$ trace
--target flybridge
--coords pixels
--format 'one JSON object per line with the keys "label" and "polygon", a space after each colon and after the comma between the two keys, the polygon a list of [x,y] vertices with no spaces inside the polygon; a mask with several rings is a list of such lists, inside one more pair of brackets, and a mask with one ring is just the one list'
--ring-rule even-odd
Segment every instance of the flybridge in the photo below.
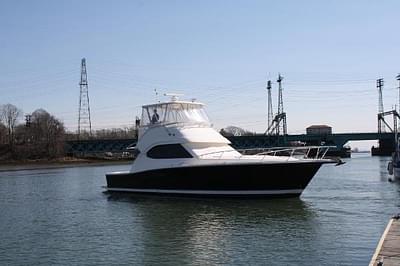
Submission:
{"label": "flybridge", "polygon": [[177,123],[194,124],[210,124],[208,117],[204,110],[204,106],[202,103],[185,101],[178,101],[177,95],[173,95],[171,101],[161,103],[146,105],[142,106],[141,127],[145,127],[161,125]]}

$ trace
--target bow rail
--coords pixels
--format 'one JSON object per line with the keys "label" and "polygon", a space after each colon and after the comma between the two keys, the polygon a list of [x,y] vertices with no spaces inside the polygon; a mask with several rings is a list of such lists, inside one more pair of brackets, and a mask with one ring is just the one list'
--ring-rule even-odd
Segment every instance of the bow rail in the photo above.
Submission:
{"label": "bow rail", "polygon": [[251,155],[256,156],[261,156],[261,161],[270,156],[283,156],[288,157],[288,161],[291,158],[314,159],[324,159],[327,153],[330,148],[336,148],[336,146],[300,146],[298,147],[285,147],[263,148],[244,149],[232,150],[225,150],[206,153],[200,155],[199,158],[210,157],[220,159],[227,153],[234,152],[239,152],[242,154],[235,159],[247,158],[245,156]]}

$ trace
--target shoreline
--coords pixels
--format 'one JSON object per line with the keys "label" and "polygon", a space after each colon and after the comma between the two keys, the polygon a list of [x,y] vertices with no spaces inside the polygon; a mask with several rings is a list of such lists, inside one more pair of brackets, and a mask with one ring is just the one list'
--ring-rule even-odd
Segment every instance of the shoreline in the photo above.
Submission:
{"label": "shoreline", "polygon": [[131,164],[134,159],[124,160],[118,160],[96,159],[87,159],[65,158],[50,160],[31,160],[17,161],[10,160],[4,161],[0,161],[0,172],[13,171],[31,170],[44,169],[51,169],[64,168],[75,167],[96,166],[100,166],[124,164]]}

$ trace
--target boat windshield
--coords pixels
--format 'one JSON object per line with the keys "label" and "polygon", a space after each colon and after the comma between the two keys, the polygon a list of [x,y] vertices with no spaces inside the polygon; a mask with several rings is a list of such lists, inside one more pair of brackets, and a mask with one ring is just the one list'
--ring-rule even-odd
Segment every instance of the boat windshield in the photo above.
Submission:
{"label": "boat windshield", "polygon": [[198,103],[186,102],[171,102],[167,103],[162,103],[144,106],[143,105],[142,113],[141,126],[147,126],[161,124],[179,123],[190,124],[202,124],[209,125],[210,123],[208,117],[203,108],[203,104]]}

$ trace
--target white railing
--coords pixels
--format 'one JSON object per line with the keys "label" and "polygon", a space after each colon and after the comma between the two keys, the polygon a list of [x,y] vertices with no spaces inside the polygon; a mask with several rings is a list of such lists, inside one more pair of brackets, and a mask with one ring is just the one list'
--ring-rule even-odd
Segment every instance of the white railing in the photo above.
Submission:
{"label": "white railing", "polygon": [[[292,158],[311,159],[317,160],[320,159],[324,159],[327,153],[330,148],[336,148],[336,146],[302,146],[300,147],[283,147],[267,148],[263,148],[231,150],[225,150],[206,153],[198,156],[203,159],[206,157],[214,159],[222,159],[225,154],[235,152],[240,152],[240,155],[231,157],[231,158],[238,159],[249,158],[246,156],[251,155],[260,157],[261,162],[262,161],[271,156],[287,157],[287,161]],[[260,150],[264,150],[260,152]]]}
{"label": "white railing", "polygon": [[[292,157],[300,155],[307,159],[324,159],[327,153],[330,148],[336,148],[336,146],[303,146],[299,147],[291,147],[275,148],[267,149],[267,151],[257,153],[257,155],[287,156]],[[315,154],[312,152],[315,151]]]}

